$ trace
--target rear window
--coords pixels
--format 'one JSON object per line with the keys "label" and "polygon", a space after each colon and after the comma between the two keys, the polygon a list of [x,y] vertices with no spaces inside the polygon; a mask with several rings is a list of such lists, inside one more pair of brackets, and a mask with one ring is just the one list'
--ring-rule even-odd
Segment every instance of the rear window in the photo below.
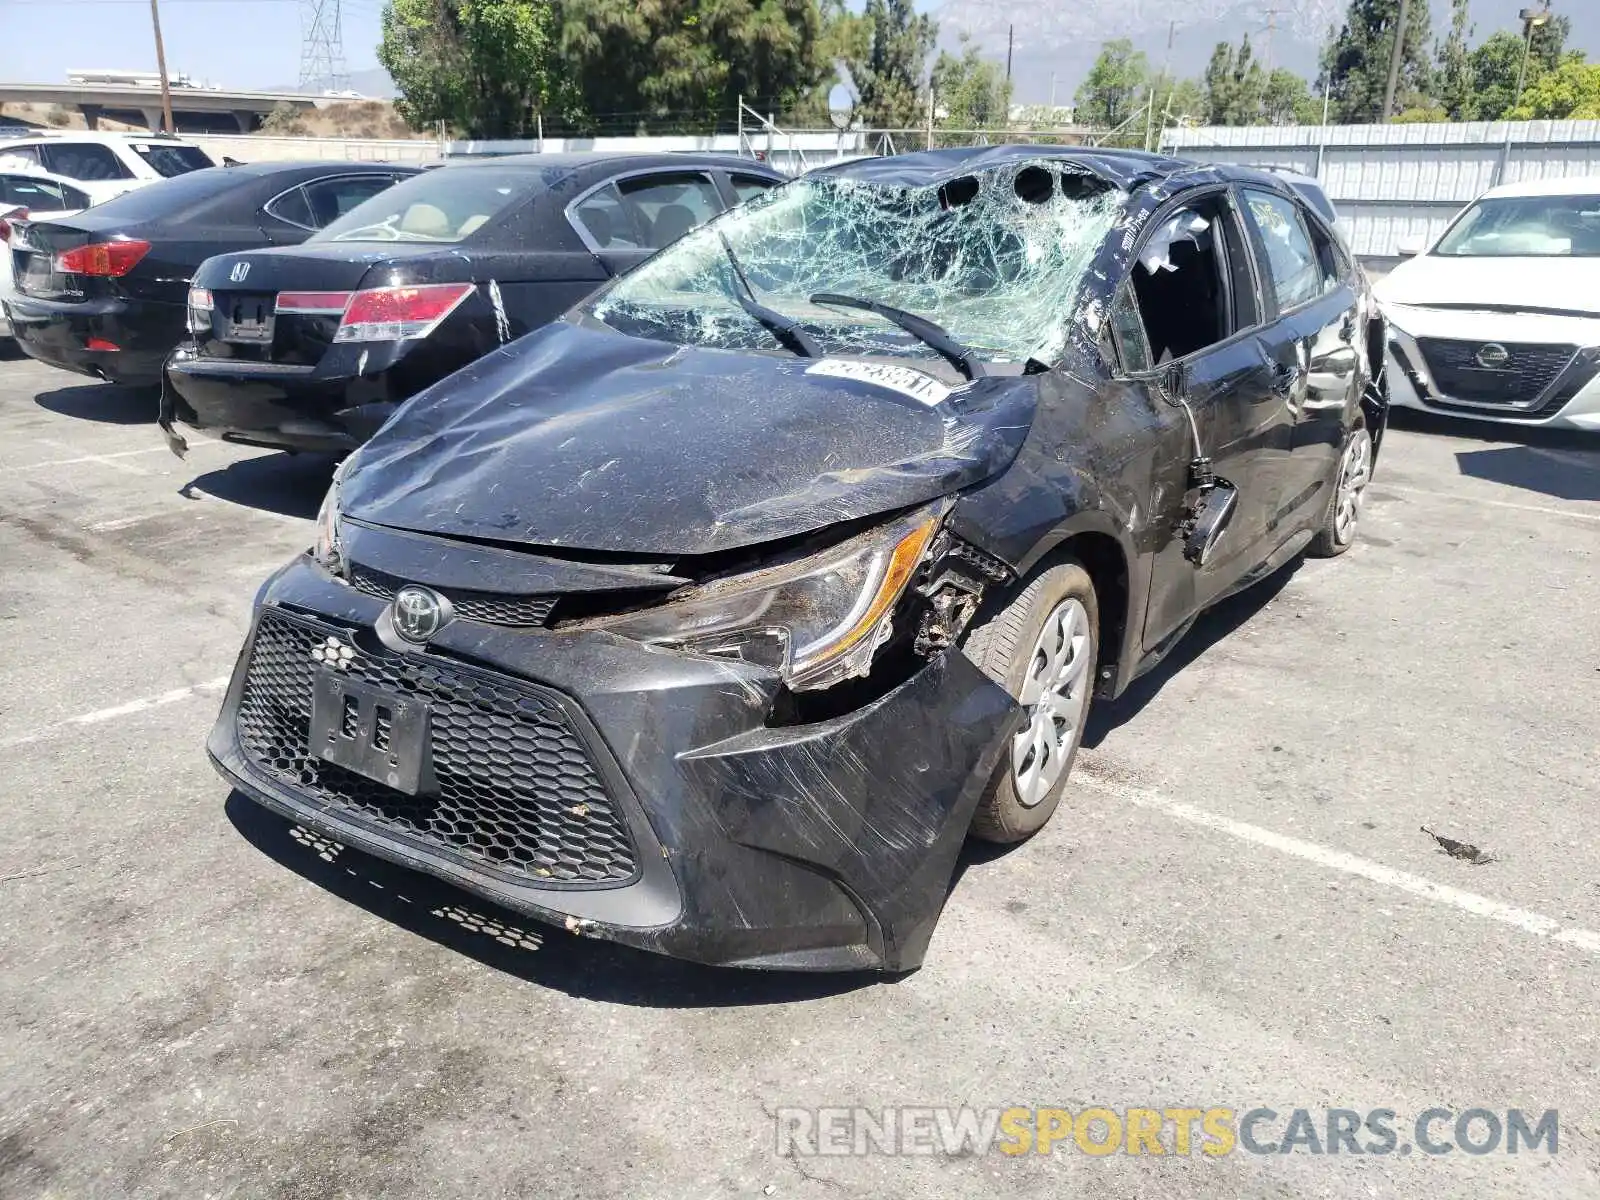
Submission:
{"label": "rear window", "polygon": [[207,153],[198,147],[180,144],[147,143],[136,142],[130,143],[133,150],[143,161],[165,179],[212,167],[216,165]]}
{"label": "rear window", "polygon": [[96,206],[94,212],[125,221],[135,222],[186,215],[196,207],[226,192],[240,183],[240,176],[227,168],[211,168],[168,179],[157,181],[123,194]]}
{"label": "rear window", "polygon": [[41,144],[41,148],[44,166],[51,172],[71,179],[85,181],[108,181],[132,178],[134,174],[122,161],[111,147],[99,143],[54,142]]}
{"label": "rear window", "polygon": [[54,181],[19,175],[0,176],[0,204],[23,207],[35,212],[46,212],[82,209],[89,206],[88,198],[82,191]]}
{"label": "rear window", "polygon": [[566,169],[547,167],[470,166],[445,166],[407,179],[362,203],[312,237],[311,241],[370,241],[452,243],[464,240],[512,205],[538,194],[569,173]]}

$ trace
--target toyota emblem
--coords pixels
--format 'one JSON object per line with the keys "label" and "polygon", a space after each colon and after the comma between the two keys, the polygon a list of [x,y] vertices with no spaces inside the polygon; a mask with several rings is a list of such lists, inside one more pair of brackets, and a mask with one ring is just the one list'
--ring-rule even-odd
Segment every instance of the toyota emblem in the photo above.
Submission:
{"label": "toyota emblem", "polygon": [[407,641],[421,643],[428,641],[452,618],[448,603],[431,589],[408,584],[396,593],[391,608],[391,622],[396,632]]}
{"label": "toyota emblem", "polygon": [[236,283],[241,283],[245,281],[250,271],[250,263],[246,261],[234,264],[230,271],[229,276],[230,281]]}
{"label": "toyota emblem", "polygon": [[1480,347],[1475,354],[1475,360],[1479,366],[1488,369],[1500,369],[1506,366],[1511,358],[1507,348],[1497,343],[1489,343]]}

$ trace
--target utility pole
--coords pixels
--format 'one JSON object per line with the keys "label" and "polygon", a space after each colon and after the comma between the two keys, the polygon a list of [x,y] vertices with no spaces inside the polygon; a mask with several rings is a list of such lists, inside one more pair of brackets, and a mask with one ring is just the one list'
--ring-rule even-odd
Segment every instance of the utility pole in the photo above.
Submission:
{"label": "utility pole", "polygon": [[1398,16],[1395,36],[1387,78],[1382,109],[1379,122],[1386,122],[1392,113],[1394,101],[1403,54],[1407,27],[1409,0],[1399,0]]}
{"label": "utility pole", "polygon": [[1007,83],[1011,83],[1012,73],[1012,65],[1014,42],[1014,24],[1008,24],[1008,46],[1006,66],[1006,79]]}
{"label": "utility pole", "polygon": [[164,54],[164,49],[159,17],[158,0],[150,0],[155,45],[161,90],[164,128],[165,132],[175,132],[172,110],[169,79]]}
{"label": "utility pole", "polygon": [[1148,100],[1147,122],[1143,146],[1146,151],[1151,149],[1155,95],[1156,89],[1166,76],[1171,58],[1176,25],[1176,21],[1169,21],[1169,31],[1164,59],[1160,75],[1151,82]]}

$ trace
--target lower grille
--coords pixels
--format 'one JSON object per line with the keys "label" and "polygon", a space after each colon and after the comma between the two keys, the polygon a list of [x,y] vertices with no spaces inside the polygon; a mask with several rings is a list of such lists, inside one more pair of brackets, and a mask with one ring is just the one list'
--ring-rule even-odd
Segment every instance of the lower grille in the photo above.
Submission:
{"label": "lower grille", "polygon": [[543,690],[476,668],[383,651],[358,650],[346,669],[352,679],[427,702],[431,711],[431,747],[437,794],[413,797],[312,755],[309,749],[313,671],[312,649],[331,635],[351,644],[349,630],[266,608],[261,614],[237,716],[237,732],[245,756],[256,769],[341,813],[522,884],[621,884],[638,874],[633,842],[581,739],[558,702]]}
{"label": "lower grille", "polygon": [[1505,366],[1486,369],[1477,360],[1477,354],[1488,342],[1423,337],[1416,339],[1437,390],[1446,397],[1486,404],[1528,404],[1541,395],[1558,376],[1577,351],[1577,346],[1539,343],[1501,343],[1508,355]]}
{"label": "lower grille", "polygon": [[[557,599],[551,595],[515,595],[432,588],[447,598],[458,617],[490,624],[520,627],[545,625]],[[355,564],[350,567],[350,582],[357,589],[380,599],[392,599],[396,591],[405,585],[405,580]]]}

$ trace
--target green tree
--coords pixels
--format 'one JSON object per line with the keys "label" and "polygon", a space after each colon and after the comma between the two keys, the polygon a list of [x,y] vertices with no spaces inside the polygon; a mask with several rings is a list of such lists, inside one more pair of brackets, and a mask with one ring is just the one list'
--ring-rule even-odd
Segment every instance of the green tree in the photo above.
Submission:
{"label": "green tree", "polygon": [[935,44],[937,26],[931,18],[915,13],[912,0],[868,0],[856,26],[842,32],[841,40],[846,54],[844,63],[855,92],[857,117],[870,128],[904,128],[921,126],[926,120],[924,83],[925,63]]}
{"label": "green tree", "polygon": [[1545,70],[1534,83],[1525,86],[1520,104],[1506,113],[1507,118],[1515,120],[1548,119],[1600,119],[1600,64],[1586,64],[1579,53],[1570,53],[1555,70]]}
{"label": "green tree", "polygon": [[1255,61],[1247,34],[1237,49],[1226,43],[1217,43],[1203,78],[1206,97],[1207,123],[1214,125],[1251,125],[1261,121],[1267,78],[1260,63]]}
{"label": "green tree", "polygon": [[[1475,98],[1473,119],[1490,121],[1503,119],[1515,101],[1518,78],[1523,69],[1524,37],[1521,31],[1502,30],[1493,34],[1469,53],[1469,61]],[[1557,15],[1544,25],[1534,28],[1528,41],[1525,87],[1537,82],[1545,73],[1556,70],[1562,62],[1565,42],[1570,29],[1570,19]]]}
{"label": "green tree", "polygon": [[1436,98],[1450,121],[1466,121],[1475,119],[1476,105],[1475,87],[1468,46],[1468,42],[1474,31],[1469,22],[1469,0],[1451,0],[1451,25],[1449,35],[1436,48]]}
{"label": "green tree", "polygon": [[557,51],[557,10],[549,0],[394,0],[384,9],[378,59],[394,80],[399,94],[397,109],[414,129],[441,122],[469,137],[528,137],[535,131],[538,114],[567,112],[577,100]]}
{"label": "green tree", "polygon": [[[1324,49],[1321,65],[1323,77],[1331,81],[1330,119],[1335,123],[1369,123],[1380,119],[1388,71],[1397,32],[1400,0],[1351,0],[1344,22]],[[1428,103],[1431,91],[1429,4],[1423,0],[1412,0],[1407,7],[1407,20],[1402,43],[1401,65],[1396,91],[1396,108],[1401,111]]]}
{"label": "green tree", "polygon": [[983,59],[964,33],[959,56],[941,52],[932,69],[930,80],[935,107],[942,112],[941,122],[951,129],[1003,129],[1008,125],[1012,87],[999,64]]}
{"label": "green tree", "polygon": [[580,90],[589,127],[601,132],[632,132],[649,128],[703,128],[731,115],[740,96],[759,110],[784,112],[800,104],[828,72],[820,47],[823,19],[816,0],[563,0],[560,45],[564,66]]}
{"label": "green tree", "polygon": [[[1079,124],[1101,129],[1115,129],[1128,124],[1148,101],[1150,73],[1146,56],[1141,52],[1134,51],[1130,39],[1117,39],[1104,44],[1090,71],[1075,95],[1076,119]],[[1117,141],[1142,141],[1144,130],[1142,124],[1136,131],[1127,132]]]}
{"label": "green tree", "polygon": [[[1275,68],[1266,78],[1261,95],[1261,117],[1267,124],[1284,125],[1300,123],[1313,99],[1309,93],[1307,81],[1286,68]],[[1320,101],[1316,101],[1316,118],[1312,123],[1320,119]]]}

